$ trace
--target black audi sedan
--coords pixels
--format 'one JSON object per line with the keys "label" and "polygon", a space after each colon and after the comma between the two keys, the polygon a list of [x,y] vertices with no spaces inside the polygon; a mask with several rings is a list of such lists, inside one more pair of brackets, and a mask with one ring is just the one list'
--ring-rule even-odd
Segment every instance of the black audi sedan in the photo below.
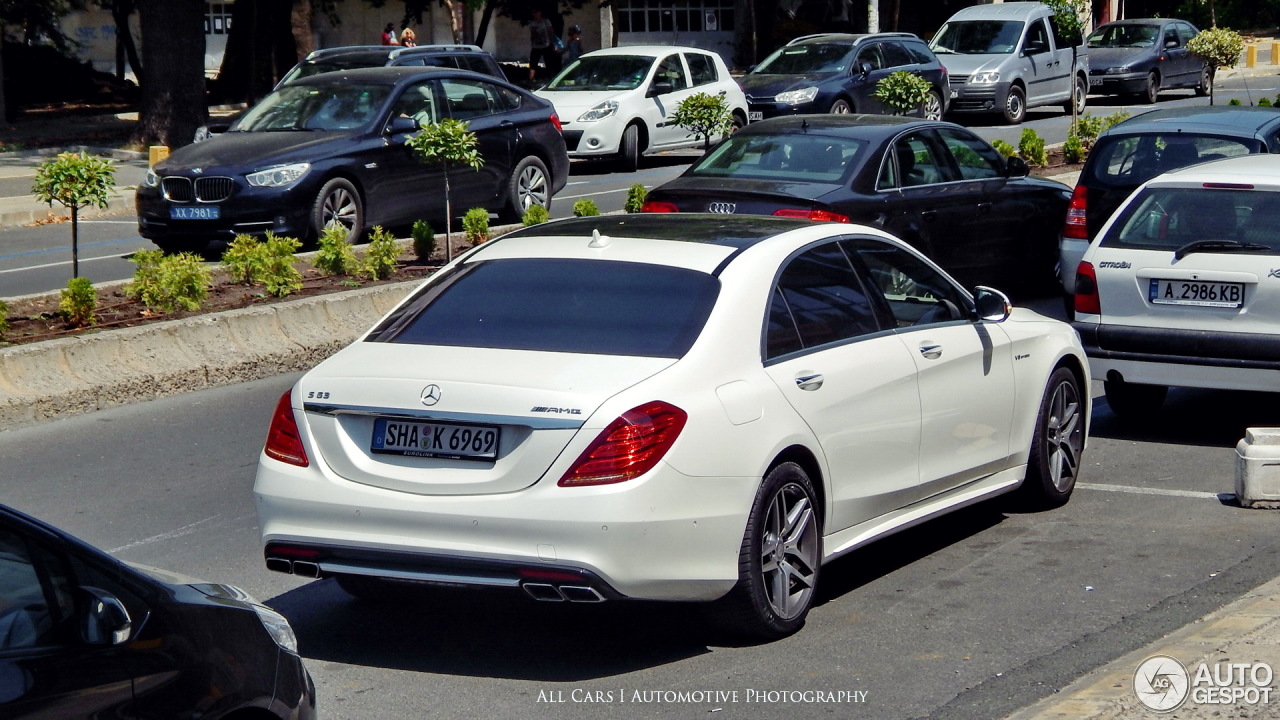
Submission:
{"label": "black audi sedan", "polygon": [[346,227],[350,242],[358,242],[370,226],[401,227],[420,219],[439,221],[445,216],[444,166],[421,163],[404,141],[423,126],[444,118],[461,119],[476,136],[484,164],[479,171],[454,166],[450,171],[452,206],[460,214],[475,206],[495,211],[505,220],[516,220],[533,204],[549,207],[553,196],[566,182],[569,164],[558,119],[550,103],[505,82],[467,70],[418,67],[381,67],[338,71],[302,78],[278,88],[240,117],[225,134],[181,148],[151,169],[136,192],[139,233],[166,251],[215,252],[239,234],[277,234],[311,241],[332,222]]}
{"label": "black audi sedan", "polygon": [[906,71],[923,77],[933,86],[928,99],[917,114],[927,119],[941,119],[946,110],[949,96],[948,72],[924,41],[910,33],[848,34],[825,33],[798,38],[771,54],[738,81],[749,102],[749,120],[754,121],[777,116],[811,113],[874,113],[891,114],[892,110],[874,97],[877,84],[893,72]]}
{"label": "black audi sedan", "polygon": [[17,510],[0,505],[0,716],[12,720],[43,718],[80,719],[99,718],[239,720],[313,720],[316,716],[314,684],[297,653],[296,638],[286,619],[236,587],[205,583],[155,570],[133,567]]}
{"label": "black audi sedan", "polygon": [[700,212],[756,214],[806,218],[817,221],[863,223],[887,230],[919,249],[965,284],[992,283],[1028,290],[1053,286],[1058,237],[1072,189],[1056,181],[1028,176],[1028,167],[1019,157],[1005,158],[977,135],[956,124],[876,115],[808,115],[773,119],[751,124],[720,143],[676,179],[652,190],[643,209],[648,212]]}

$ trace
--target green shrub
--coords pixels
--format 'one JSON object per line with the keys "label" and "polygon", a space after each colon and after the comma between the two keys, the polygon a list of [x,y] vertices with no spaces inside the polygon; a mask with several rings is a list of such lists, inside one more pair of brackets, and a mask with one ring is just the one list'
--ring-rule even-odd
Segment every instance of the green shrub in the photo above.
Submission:
{"label": "green shrub", "polygon": [[1085,149],[1083,143],[1078,135],[1073,133],[1069,134],[1063,146],[1063,158],[1066,163],[1079,163],[1083,161],[1085,156]]}
{"label": "green shrub", "polygon": [[257,237],[245,234],[241,234],[235,237],[224,252],[221,261],[233,281],[248,285],[254,283],[260,275],[263,258],[260,241]]}
{"label": "green shrub", "polygon": [[0,339],[3,339],[3,334],[7,332],[10,328],[8,320],[9,306],[4,301],[0,301]]}
{"label": "green shrub", "polygon": [[70,280],[66,289],[62,289],[59,308],[63,316],[73,325],[77,327],[86,327],[96,324],[97,320],[95,314],[97,303],[96,292],[92,284],[87,278],[77,277]]}
{"label": "green shrub", "polygon": [[489,211],[483,208],[472,208],[466,212],[463,218],[463,224],[466,240],[473,244],[479,244],[485,242],[489,239]]}
{"label": "green shrub", "polygon": [[302,274],[295,266],[295,253],[301,248],[301,242],[294,238],[283,236],[276,236],[268,231],[262,242],[262,250],[263,256],[261,281],[268,293],[276,297],[285,297],[302,288]]}
{"label": "green shrub", "polygon": [[1241,106],[1243,105],[1242,101],[1238,98],[1231,98],[1228,103],[1229,106]]}
{"label": "green shrub", "polygon": [[1272,107],[1273,105],[1271,101],[1265,97],[1261,97],[1257,103],[1259,107]]}
{"label": "green shrub", "polygon": [[137,265],[132,283],[126,287],[126,293],[141,300],[148,307],[167,312],[182,310],[196,311],[207,297],[211,281],[210,272],[204,267],[202,257],[192,253],[182,253],[166,256],[161,250],[139,250],[129,258]]}
{"label": "green shrub", "polygon": [[400,253],[400,246],[392,234],[386,231],[380,226],[375,226],[371,233],[365,256],[364,273],[369,277],[375,280],[387,277],[395,270]]}
{"label": "green shrub", "polygon": [[1069,133],[1076,135],[1081,143],[1082,147],[1091,147],[1100,133],[1103,131],[1104,118],[1086,114],[1079,117],[1074,121],[1069,129]]}
{"label": "green shrub", "polygon": [[929,81],[918,75],[905,71],[895,71],[884,77],[878,82],[872,96],[893,110],[893,115],[905,115],[922,107],[928,99],[932,88]]}
{"label": "green shrub", "polygon": [[[1235,67],[1244,48],[1243,38],[1236,32],[1226,28],[1213,27],[1200,32],[1185,44],[1187,50],[1207,63],[1209,74],[1209,89],[1210,105],[1214,104],[1213,84],[1219,67]],[[1239,104],[1237,101],[1229,104]]]}
{"label": "green shrub", "polygon": [[629,188],[627,198],[624,204],[624,210],[628,213],[636,213],[640,212],[647,197],[647,190],[643,184],[636,183]]}
{"label": "green shrub", "polygon": [[1003,156],[1007,158],[1017,154],[1017,149],[1007,142],[1001,139],[992,140],[992,147]]}
{"label": "green shrub", "polygon": [[420,260],[428,261],[435,251],[435,232],[430,223],[424,220],[416,220],[413,225],[411,231],[415,256]]}
{"label": "green shrub", "polygon": [[1045,141],[1031,128],[1023,128],[1018,148],[1018,153],[1031,167],[1042,167],[1047,165],[1047,156],[1045,148]]}
{"label": "green shrub", "polygon": [[1101,130],[1105,131],[1131,117],[1130,113],[1123,111],[1118,111],[1104,117],[1102,123]]}
{"label": "green shrub", "polygon": [[314,267],[330,275],[346,275],[353,274],[358,271],[359,265],[354,248],[346,239],[347,231],[343,226],[335,223],[326,228],[321,234],[318,241],[318,250],[313,261]]}
{"label": "green shrub", "polygon": [[131,254],[128,259],[136,265],[132,282],[125,287],[125,295],[139,300],[149,307],[154,307],[161,294],[159,287],[160,264],[165,258],[164,252],[158,249],[152,250],[141,249]]}
{"label": "green shrub", "polygon": [[590,199],[581,199],[575,202],[573,209],[573,215],[577,217],[594,216],[600,215],[600,211],[594,201]]}
{"label": "green shrub", "polygon": [[524,226],[531,226],[549,221],[549,213],[545,207],[538,205],[532,205],[524,214],[522,218],[522,222]]}

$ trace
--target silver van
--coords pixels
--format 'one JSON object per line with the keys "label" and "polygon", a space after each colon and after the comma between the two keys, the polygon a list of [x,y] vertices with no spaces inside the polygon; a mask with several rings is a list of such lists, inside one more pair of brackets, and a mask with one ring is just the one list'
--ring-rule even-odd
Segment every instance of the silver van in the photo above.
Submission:
{"label": "silver van", "polygon": [[1077,114],[1084,111],[1088,87],[1087,48],[1081,37],[1067,38],[1059,28],[1051,8],[1041,2],[1007,2],[967,7],[954,14],[934,36],[929,46],[950,72],[950,112],[1000,112],[1008,124],[1022,123],[1028,108],[1059,104],[1069,113],[1074,102]]}

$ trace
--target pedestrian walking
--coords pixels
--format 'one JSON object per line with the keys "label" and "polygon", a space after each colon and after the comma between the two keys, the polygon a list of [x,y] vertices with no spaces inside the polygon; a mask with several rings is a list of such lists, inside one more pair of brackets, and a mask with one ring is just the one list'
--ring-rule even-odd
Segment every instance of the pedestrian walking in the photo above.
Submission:
{"label": "pedestrian walking", "polygon": [[580,25],[575,24],[568,29],[566,47],[563,56],[563,61],[566,66],[574,62],[583,54],[582,35],[582,29]]}
{"label": "pedestrian walking", "polygon": [[536,81],[538,64],[541,59],[545,67],[548,75],[553,75],[559,68],[559,55],[555,50],[553,44],[557,36],[550,21],[544,18],[541,10],[534,9],[530,28],[529,81]]}
{"label": "pedestrian walking", "polygon": [[416,35],[411,28],[405,28],[402,32],[400,38],[400,44],[406,47],[414,47],[417,45],[416,40]]}
{"label": "pedestrian walking", "polygon": [[381,44],[385,46],[392,45],[397,45],[398,43],[393,23],[387,23],[382,34]]}

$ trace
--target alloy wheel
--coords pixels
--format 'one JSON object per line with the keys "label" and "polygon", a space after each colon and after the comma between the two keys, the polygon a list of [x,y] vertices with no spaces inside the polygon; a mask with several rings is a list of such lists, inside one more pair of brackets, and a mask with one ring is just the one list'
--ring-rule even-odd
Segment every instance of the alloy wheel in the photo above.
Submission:
{"label": "alloy wheel", "polygon": [[531,164],[524,168],[517,179],[518,187],[519,202],[522,210],[527,210],[534,205],[546,207],[548,203],[549,193],[547,178],[541,168]]}
{"label": "alloy wheel", "polygon": [[1072,486],[1077,476],[1084,443],[1083,421],[1080,400],[1075,383],[1070,381],[1062,381],[1054,388],[1049,404],[1044,435],[1050,480],[1058,491],[1065,491]]}
{"label": "alloy wheel", "polygon": [[336,187],[324,199],[322,206],[322,217],[324,227],[328,227],[336,223],[346,228],[350,231],[354,228],[358,213],[356,197],[347,189],[343,187]]}
{"label": "alloy wheel", "polygon": [[790,619],[800,615],[809,607],[816,580],[818,562],[818,532],[817,521],[808,495],[800,484],[792,482],[781,487],[770,501],[764,523],[759,554],[765,593],[771,608],[781,618]]}

